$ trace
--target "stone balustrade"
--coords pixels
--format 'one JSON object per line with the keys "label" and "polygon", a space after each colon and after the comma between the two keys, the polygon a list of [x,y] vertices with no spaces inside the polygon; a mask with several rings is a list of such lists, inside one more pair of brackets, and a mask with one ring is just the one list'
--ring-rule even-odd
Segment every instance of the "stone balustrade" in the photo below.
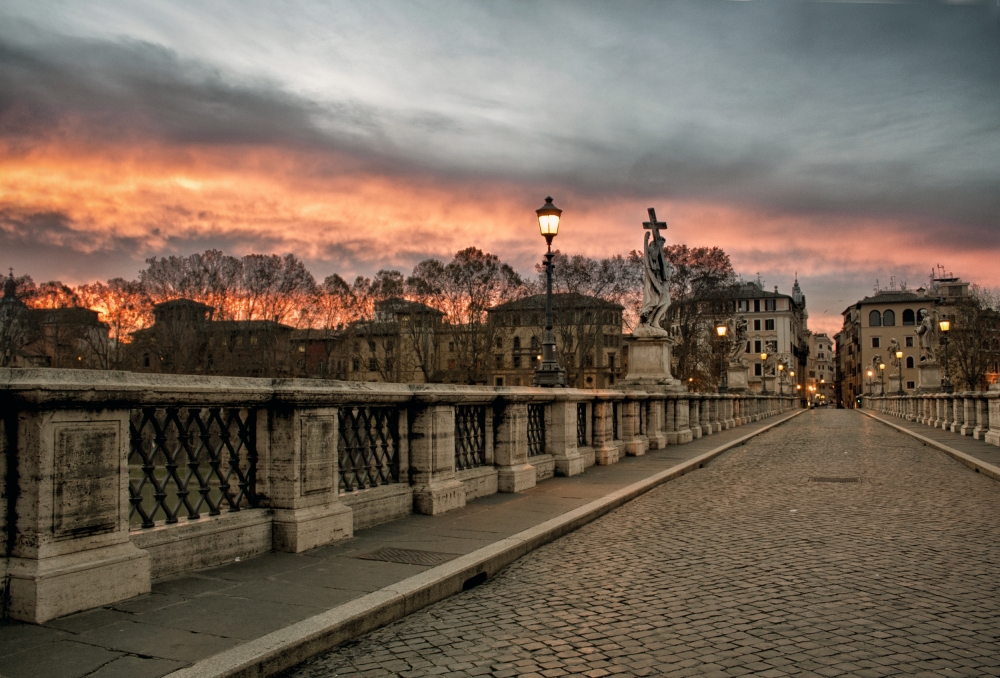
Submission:
{"label": "stone balustrade", "polygon": [[0,473],[3,477],[0,515],[6,546],[3,573],[8,617],[37,623],[148,592],[153,578],[215,565],[272,550],[299,552],[350,537],[356,530],[416,512],[434,516],[463,506],[471,499],[499,492],[521,492],[554,475],[573,476],[594,464],[606,464],[755,421],[798,406],[795,397],[723,394],[398,384],[137,374],[127,372],[41,369],[0,369]]}
{"label": "stone balustrade", "polygon": [[985,392],[966,392],[902,395],[864,396],[863,401],[865,407],[880,413],[895,416],[929,426],[942,429],[1000,446],[1000,391],[992,390]]}

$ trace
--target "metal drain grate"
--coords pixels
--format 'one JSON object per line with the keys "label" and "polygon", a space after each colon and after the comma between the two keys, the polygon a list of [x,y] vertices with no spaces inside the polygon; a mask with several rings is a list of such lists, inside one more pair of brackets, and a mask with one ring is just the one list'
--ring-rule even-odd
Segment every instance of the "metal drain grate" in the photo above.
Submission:
{"label": "metal drain grate", "polygon": [[810,477],[807,481],[818,483],[822,482],[825,483],[859,483],[862,479],[859,477]]}
{"label": "metal drain grate", "polygon": [[374,551],[356,556],[355,557],[360,559],[399,563],[404,564],[427,566],[438,565],[456,558],[459,554],[454,554],[388,547],[384,547]]}

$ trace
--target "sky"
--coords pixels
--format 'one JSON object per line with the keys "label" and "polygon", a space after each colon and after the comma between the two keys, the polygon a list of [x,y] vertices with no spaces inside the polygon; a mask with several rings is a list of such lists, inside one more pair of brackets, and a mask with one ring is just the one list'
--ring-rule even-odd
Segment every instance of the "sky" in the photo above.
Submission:
{"label": "sky", "polygon": [[639,249],[648,206],[668,225],[667,242],[724,248],[738,273],[789,293],[796,274],[805,293],[813,331],[837,332],[844,308],[880,286],[925,284],[935,264],[984,287],[1000,287],[1000,2],[821,2],[766,0],[476,2],[377,0],[359,2],[5,1],[0,7],[0,266],[42,280],[58,279],[71,284],[137,275],[147,257],[221,249],[230,254],[294,252],[320,280],[331,273],[371,275],[380,268],[408,269],[426,257],[449,258],[459,249],[476,245],[530,274],[544,249],[533,213],[550,194],[564,213],[556,248],[597,257]]}

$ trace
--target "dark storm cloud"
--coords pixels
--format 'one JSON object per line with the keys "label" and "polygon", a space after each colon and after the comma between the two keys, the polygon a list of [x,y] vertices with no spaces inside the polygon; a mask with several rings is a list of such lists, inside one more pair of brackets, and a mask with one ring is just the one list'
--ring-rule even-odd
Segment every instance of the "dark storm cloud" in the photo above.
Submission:
{"label": "dark storm cloud", "polygon": [[[821,3],[765,0],[741,3],[701,1],[691,2],[550,3],[535,5],[446,4],[433,8],[404,2],[372,2],[329,30],[341,48],[347,57],[322,61],[328,83],[367,79],[380,95],[297,89],[276,76],[246,76],[202,56],[138,39],[73,36],[15,21],[0,30],[0,135],[24,143],[71,132],[109,141],[153,139],[175,144],[254,144],[313,151],[300,173],[324,176],[360,169],[414,177],[424,183],[467,188],[473,182],[544,183],[589,198],[669,197],[759,208],[773,213],[832,214],[909,219],[919,227],[914,237],[940,242],[962,238],[997,246],[1000,202],[1000,33],[991,5]],[[223,4],[206,8],[221,23],[239,21],[240,12]],[[272,39],[271,28],[255,26],[262,42]],[[300,65],[289,60],[286,75],[290,80]],[[291,16],[289,34],[302,32]]]}
{"label": "dark storm cloud", "polygon": [[351,148],[357,136],[378,137],[377,123],[362,105],[349,102],[321,105],[283,91],[277,82],[228,78],[216,68],[184,59],[171,49],[136,40],[89,40],[50,35],[29,29],[34,41],[16,40],[0,32],[0,135],[12,142],[50,140],[54,134],[69,132],[83,140],[99,143],[152,140],[178,144],[229,144],[272,145],[332,150]]}

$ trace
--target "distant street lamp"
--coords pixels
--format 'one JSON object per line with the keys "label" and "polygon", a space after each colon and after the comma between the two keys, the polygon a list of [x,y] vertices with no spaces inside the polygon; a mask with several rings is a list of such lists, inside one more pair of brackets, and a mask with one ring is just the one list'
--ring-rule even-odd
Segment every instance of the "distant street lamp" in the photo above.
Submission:
{"label": "distant street lamp", "polygon": [[903,385],[903,377],[902,373],[903,359],[903,355],[904,355],[902,350],[898,350],[895,352],[895,356],[897,363],[899,384],[898,385],[898,394],[902,395],[904,394]]}
{"label": "distant street lamp", "polygon": [[720,385],[718,391],[721,393],[728,391],[728,377],[725,362],[728,346],[727,336],[728,328],[728,323],[721,322],[716,325],[716,331],[721,343],[720,344]]}
{"label": "distant street lamp", "polygon": [[873,370],[868,368],[867,373],[869,384],[869,396],[873,396]]}
{"label": "distant street lamp", "polygon": [[533,385],[545,387],[565,387],[565,371],[558,364],[555,354],[555,339],[553,329],[553,313],[552,290],[553,254],[550,243],[557,234],[562,211],[554,205],[552,197],[547,197],[543,206],[536,211],[541,235],[546,239],[547,249],[545,256],[546,288],[546,306],[545,329],[542,346],[542,361],[534,376]]}
{"label": "distant street lamp", "polygon": [[942,381],[942,391],[950,394],[954,389],[950,379],[949,363],[948,356],[948,349],[949,339],[947,334],[950,330],[950,321],[946,319],[939,320],[939,327],[942,333],[941,342],[944,346],[944,366],[945,370],[944,377]]}
{"label": "distant street lamp", "polygon": [[766,368],[768,356],[768,352],[762,352],[760,356],[762,363],[762,394],[767,394],[766,381]]}
{"label": "distant street lamp", "polygon": [[885,363],[879,363],[880,381],[881,385],[880,388],[880,395],[885,395],[884,382],[884,372],[886,367]]}

